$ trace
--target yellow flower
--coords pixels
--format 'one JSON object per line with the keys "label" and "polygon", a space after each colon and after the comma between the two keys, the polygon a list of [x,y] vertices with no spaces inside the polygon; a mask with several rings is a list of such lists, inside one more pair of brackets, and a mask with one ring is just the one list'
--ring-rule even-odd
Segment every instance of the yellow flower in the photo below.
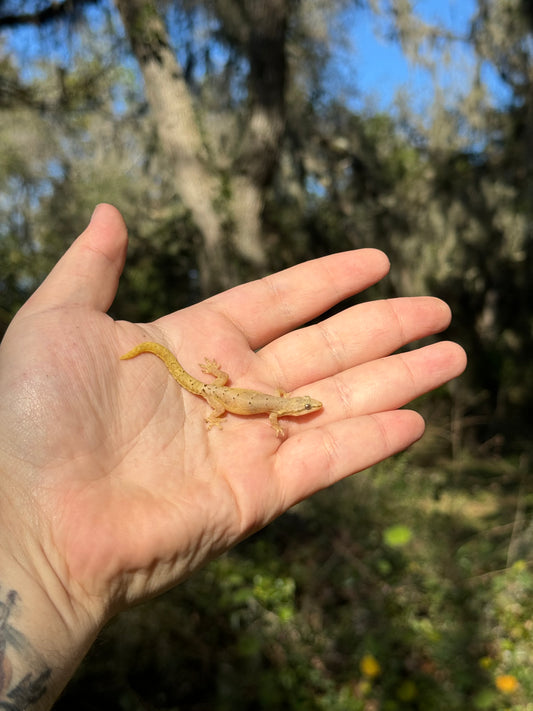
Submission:
{"label": "yellow flower", "polygon": [[498,675],[495,680],[496,687],[503,693],[507,694],[511,694],[515,692],[519,686],[519,682],[515,676],[511,675]]}
{"label": "yellow flower", "polygon": [[373,655],[369,654],[365,654],[361,660],[360,665],[360,670],[366,677],[373,678],[377,676],[381,673],[381,669],[380,665]]}

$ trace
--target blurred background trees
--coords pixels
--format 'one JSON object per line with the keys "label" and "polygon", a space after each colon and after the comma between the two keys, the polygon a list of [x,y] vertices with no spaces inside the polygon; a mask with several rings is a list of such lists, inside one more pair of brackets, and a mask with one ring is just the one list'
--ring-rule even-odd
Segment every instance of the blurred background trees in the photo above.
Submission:
{"label": "blurred background trees", "polygon": [[[450,335],[465,345],[471,362],[465,377],[418,403],[430,424],[426,438],[406,455],[314,499],[149,609],[121,617],[101,645],[117,663],[108,674],[96,650],[66,694],[64,708],[177,709],[407,709],[522,708],[533,691],[533,677],[522,660],[533,655],[530,566],[533,546],[530,421],[532,401],[533,5],[530,0],[473,0],[467,21],[450,25],[426,9],[435,3],[398,0],[4,0],[0,1],[0,323],[2,330],[88,219],[97,201],[113,202],[126,217],[131,240],[127,266],[112,313],[133,320],[148,320],[227,287],[311,257],[360,246],[382,247],[392,259],[391,277],[369,293],[373,297],[429,293],[445,298],[455,311]],[[364,23],[376,28],[385,44],[394,44],[432,80],[421,97],[409,86],[384,105],[362,91],[365,67],[357,58],[357,27]],[[204,673],[214,680],[207,690]]]}

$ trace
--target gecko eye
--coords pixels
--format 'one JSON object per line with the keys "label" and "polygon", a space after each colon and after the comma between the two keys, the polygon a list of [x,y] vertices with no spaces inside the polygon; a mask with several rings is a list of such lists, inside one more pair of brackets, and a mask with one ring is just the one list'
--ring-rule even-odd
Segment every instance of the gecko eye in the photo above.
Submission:
{"label": "gecko eye", "polygon": [[312,409],[311,408],[311,404],[310,403],[306,403],[305,405],[305,409],[308,410]]}

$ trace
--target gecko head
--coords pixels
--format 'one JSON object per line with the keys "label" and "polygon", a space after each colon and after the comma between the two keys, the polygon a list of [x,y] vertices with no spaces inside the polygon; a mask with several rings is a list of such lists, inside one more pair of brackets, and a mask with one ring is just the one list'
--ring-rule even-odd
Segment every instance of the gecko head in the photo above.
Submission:
{"label": "gecko head", "polygon": [[309,396],[298,397],[290,398],[291,406],[289,414],[292,416],[298,416],[308,414],[322,408],[323,406],[321,402],[312,398]]}

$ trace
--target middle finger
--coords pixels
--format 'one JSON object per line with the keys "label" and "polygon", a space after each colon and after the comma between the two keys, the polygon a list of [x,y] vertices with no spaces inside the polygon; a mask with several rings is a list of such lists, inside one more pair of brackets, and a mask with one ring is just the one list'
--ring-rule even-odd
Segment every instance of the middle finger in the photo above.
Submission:
{"label": "middle finger", "polygon": [[450,308],[442,300],[431,297],[404,297],[364,303],[354,306],[319,323],[289,333],[275,340],[260,350],[258,354],[279,384],[289,392],[308,383],[329,377],[354,366],[386,356],[412,341],[442,331],[450,324]]}

